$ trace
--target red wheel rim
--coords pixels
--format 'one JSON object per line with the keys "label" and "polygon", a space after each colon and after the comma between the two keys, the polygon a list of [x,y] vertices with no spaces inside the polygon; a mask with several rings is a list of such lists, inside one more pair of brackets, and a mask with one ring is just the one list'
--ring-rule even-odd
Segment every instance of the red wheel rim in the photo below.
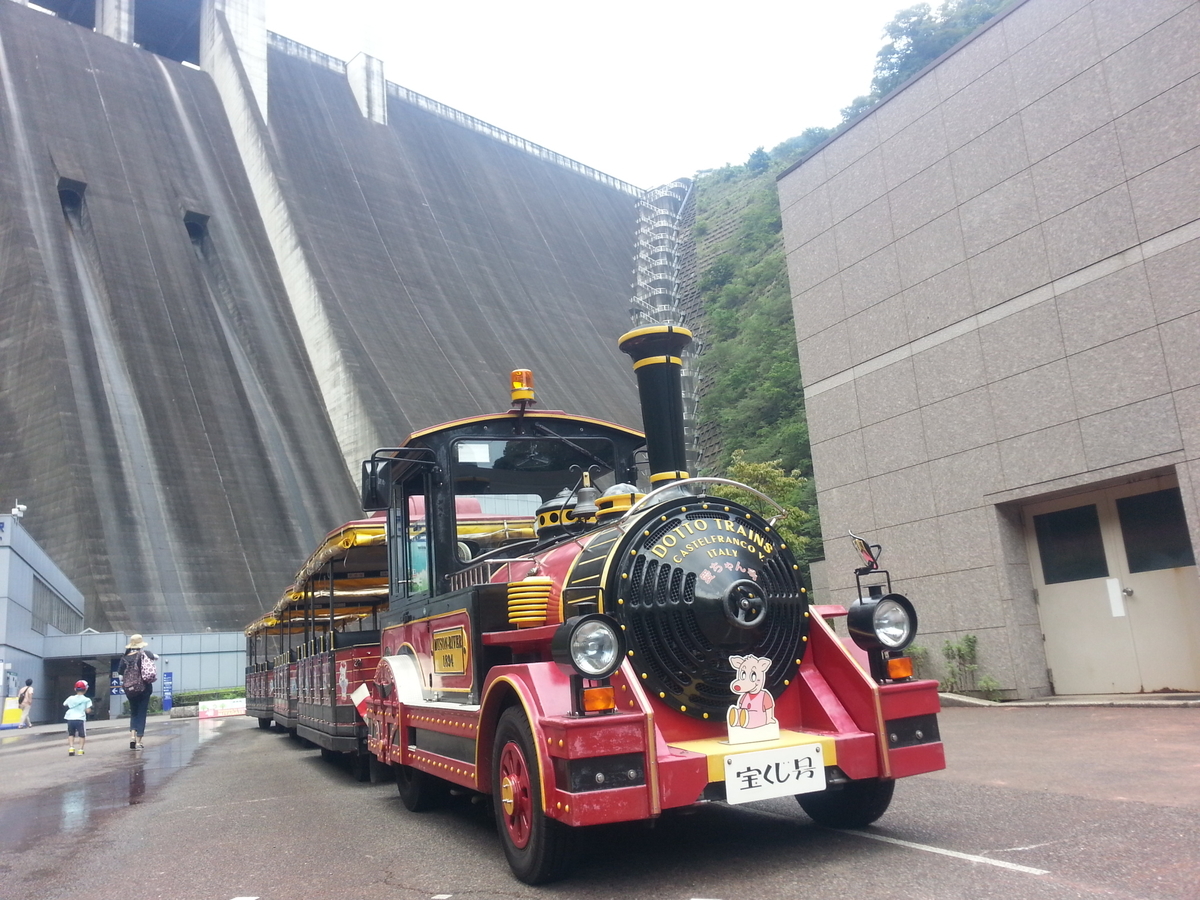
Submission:
{"label": "red wheel rim", "polygon": [[532,802],[528,769],[521,749],[512,741],[503,747],[499,765],[501,805],[503,820],[512,844],[522,850],[529,842],[532,822]]}

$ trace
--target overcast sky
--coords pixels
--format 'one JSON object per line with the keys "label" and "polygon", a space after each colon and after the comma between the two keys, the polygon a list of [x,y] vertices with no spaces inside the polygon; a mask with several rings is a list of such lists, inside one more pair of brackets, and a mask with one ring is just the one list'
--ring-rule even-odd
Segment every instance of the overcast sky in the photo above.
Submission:
{"label": "overcast sky", "polygon": [[387,79],[640,187],[656,186],[703,169],[743,162],[758,145],[769,148],[809,127],[837,125],[840,109],[868,90],[884,25],[915,0],[750,0],[716,3],[676,0],[335,0],[267,0],[268,29],[345,60],[363,51],[384,60]]}

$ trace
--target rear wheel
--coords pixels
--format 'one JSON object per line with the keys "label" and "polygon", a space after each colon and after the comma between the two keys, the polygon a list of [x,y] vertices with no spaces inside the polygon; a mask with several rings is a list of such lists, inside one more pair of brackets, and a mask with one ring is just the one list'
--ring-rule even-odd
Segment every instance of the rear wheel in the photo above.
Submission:
{"label": "rear wheel", "polygon": [[257,720],[259,728],[265,730],[270,728],[273,722],[272,718],[258,718]]}
{"label": "rear wheel", "polygon": [[448,783],[423,771],[405,765],[395,764],[393,767],[398,791],[404,806],[412,812],[423,812],[441,805],[448,793]]}
{"label": "rear wheel", "polygon": [[541,788],[532,734],[528,720],[520,707],[509,707],[498,720],[492,759],[492,784],[496,795],[494,805],[501,842],[513,873],[521,881],[531,885],[544,883],[562,877],[571,863],[573,836],[571,828],[545,816],[542,806]]}
{"label": "rear wheel", "polygon": [[877,820],[886,812],[892,799],[895,784],[894,780],[867,779],[848,783],[824,791],[795,795],[799,805],[818,824],[833,828],[861,828]]}
{"label": "rear wheel", "polygon": [[354,774],[358,782],[371,782],[371,770],[370,763],[373,758],[368,754],[360,750],[354,753],[351,757]]}

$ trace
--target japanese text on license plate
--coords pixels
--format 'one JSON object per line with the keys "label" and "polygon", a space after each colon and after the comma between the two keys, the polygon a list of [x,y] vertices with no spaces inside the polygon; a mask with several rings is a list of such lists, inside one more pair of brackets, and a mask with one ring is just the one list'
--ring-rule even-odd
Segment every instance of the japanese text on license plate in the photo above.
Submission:
{"label": "japanese text on license plate", "polygon": [[728,755],[725,759],[726,802],[734,804],[824,790],[826,785],[822,746],[818,743],[756,752]]}

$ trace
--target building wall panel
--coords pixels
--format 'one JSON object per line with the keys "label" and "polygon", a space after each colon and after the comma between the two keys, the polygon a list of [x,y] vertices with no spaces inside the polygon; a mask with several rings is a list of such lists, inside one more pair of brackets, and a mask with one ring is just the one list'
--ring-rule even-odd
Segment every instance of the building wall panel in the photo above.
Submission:
{"label": "building wall panel", "polygon": [[[824,572],[833,596],[852,593],[853,548],[838,536],[873,528],[871,539],[886,544],[891,571],[918,596],[929,647],[969,631],[981,637],[981,665],[1014,696],[1034,696],[1049,690],[1020,509],[1029,500],[1172,471],[1179,477],[1193,538],[1200,536],[1196,479],[1200,320],[1200,80],[1200,3],[1177,0],[1132,4],[1109,0],[1026,0],[1014,6],[779,179],[790,273],[814,272],[843,286],[841,306],[816,309],[833,291],[802,280],[792,290],[822,327],[798,332],[827,554]],[[808,220],[800,196],[817,197],[838,171],[871,179],[829,217]],[[872,318],[891,334],[867,353],[859,350]],[[835,235],[837,253],[815,264],[809,253]],[[887,313],[896,299],[904,305],[903,321]],[[883,174],[870,160],[880,147]]]}

